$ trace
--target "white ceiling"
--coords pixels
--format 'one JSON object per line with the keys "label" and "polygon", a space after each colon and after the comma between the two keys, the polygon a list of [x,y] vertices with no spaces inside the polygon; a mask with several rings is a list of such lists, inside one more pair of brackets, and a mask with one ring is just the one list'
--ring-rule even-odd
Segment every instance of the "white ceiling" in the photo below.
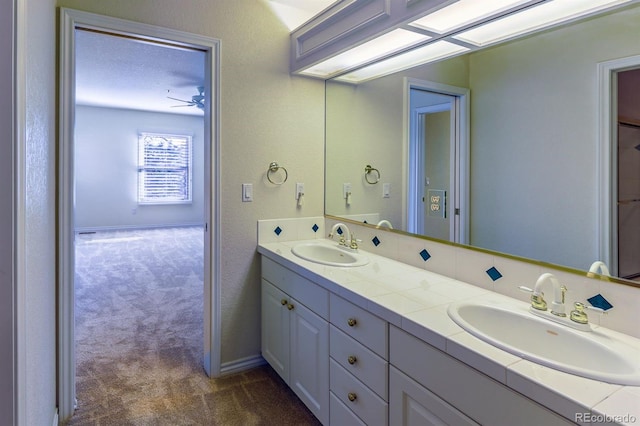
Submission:
{"label": "white ceiling", "polygon": [[[202,115],[203,111],[194,106],[185,106],[185,103],[168,99],[170,97],[190,101],[194,95],[198,95],[198,87],[204,85],[205,53],[200,51],[180,48],[78,29],[76,33],[76,104],[197,115]],[[268,4],[285,25],[292,29],[311,18],[337,0],[266,0]]]}
{"label": "white ceiling", "polygon": [[202,110],[194,106],[184,106],[186,103],[168,99],[168,96],[189,101],[198,93],[198,86],[204,85],[205,53],[201,51],[173,47],[110,35],[82,30],[76,30],[76,104],[198,115],[203,115]]}

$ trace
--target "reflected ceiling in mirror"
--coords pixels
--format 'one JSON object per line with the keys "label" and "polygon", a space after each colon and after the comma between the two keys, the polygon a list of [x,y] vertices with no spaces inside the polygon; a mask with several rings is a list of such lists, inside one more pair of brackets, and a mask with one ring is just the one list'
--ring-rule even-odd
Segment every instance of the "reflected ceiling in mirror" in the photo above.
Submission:
{"label": "reflected ceiling in mirror", "polygon": [[[409,121],[407,79],[454,86],[470,89],[469,149],[468,162],[468,242],[472,246],[586,271],[600,257],[599,216],[610,200],[600,200],[598,187],[611,177],[597,177],[599,156],[598,97],[598,64],[620,58],[638,57],[637,65],[640,69],[640,49],[635,36],[640,23],[640,6],[634,5],[613,12],[449,59],[424,65],[359,84],[328,80],[326,84],[326,155],[325,214],[375,224],[385,219],[397,230],[406,232],[408,219]],[[379,170],[380,183],[367,183],[365,172],[367,164]],[[421,183],[429,190],[427,180]]]}

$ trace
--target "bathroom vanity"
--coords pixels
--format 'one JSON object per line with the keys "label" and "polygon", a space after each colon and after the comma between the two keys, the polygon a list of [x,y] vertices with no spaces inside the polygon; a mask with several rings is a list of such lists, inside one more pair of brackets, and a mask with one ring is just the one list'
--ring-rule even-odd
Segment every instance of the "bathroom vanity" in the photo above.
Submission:
{"label": "bathroom vanity", "polygon": [[[640,387],[611,384],[576,376],[536,364],[477,339],[455,324],[445,310],[452,300],[478,299],[490,303],[512,302],[527,305],[520,301],[368,252],[361,252],[369,258],[366,265],[351,268],[322,265],[295,256],[290,250],[300,241],[260,243],[258,250],[262,257],[262,355],[322,423],[336,425],[464,424],[519,425],[562,425],[589,422],[584,420],[593,416],[606,416],[615,420],[633,410],[630,402],[626,412],[622,412],[630,395],[640,395]],[[637,339],[621,335],[631,345],[639,346]]]}

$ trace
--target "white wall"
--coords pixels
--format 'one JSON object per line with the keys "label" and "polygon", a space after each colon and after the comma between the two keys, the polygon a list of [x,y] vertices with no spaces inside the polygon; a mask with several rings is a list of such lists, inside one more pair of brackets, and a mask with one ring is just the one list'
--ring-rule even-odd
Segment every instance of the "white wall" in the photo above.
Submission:
{"label": "white wall", "polygon": [[22,153],[16,170],[23,185],[17,193],[20,217],[17,224],[17,236],[21,242],[17,253],[18,293],[18,368],[20,405],[17,420],[23,425],[50,425],[54,419],[56,400],[56,241],[55,143],[56,139],[55,110],[56,101],[55,13],[54,2],[50,0],[26,0],[19,2],[18,25],[18,65],[16,90],[18,94],[17,108],[19,125],[17,143]]}
{"label": "white wall", "polygon": [[13,339],[15,335],[14,320],[14,300],[13,296],[15,289],[13,243],[13,214],[14,202],[12,192],[14,188],[13,151],[14,147],[13,122],[13,114],[14,110],[13,97],[14,80],[12,71],[15,63],[13,59],[14,25],[14,0],[0,0],[0,57],[5,58],[0,64],[0,139],[6,142],[0,144],[0,178],[4,184],[0,186],[0,197],[3,201],[0,206],[0,423],[10,425],[14,423],[14,379],[13,374],[15,366],[14,352],[15,348]]}
{"label": "white wall", "polygon": [[[221,0],[204,1],[144,0],[132,2],[89,0],[59,0],[60,6],[196,33],[222,40],[221,53],[221,152],[222,247],[221,260],[222,290],[222,360],[224,364],[260,354],[260,299],[259,260],[256,252],[258,219],[285,217],[317,216],[323,214],[324,126],[324,82],[289,75],[289,31],[272,12],[264,1],[244,0],[233,1]],[[287,184],[278,187],[267,183],[265,173],[270,161],[277,161],[288,169],[289,177]],[[254,202],[242,203],[241,196],[241,183],[252,183],[254,187]],[[305,205],[298,209],[294,198],[296,181],[305,183]]]}
{"label": "white wall", "polygon": [[[158,113],[77,105],[75,133],[76,189],[75,210],[76,230],[83,230],[193,224],[202,224],[204,220],[204,118],[190,115]],[[191,135],[193,152],[192,203],[171,205],[137,205],[138,132],[144,132]]]}

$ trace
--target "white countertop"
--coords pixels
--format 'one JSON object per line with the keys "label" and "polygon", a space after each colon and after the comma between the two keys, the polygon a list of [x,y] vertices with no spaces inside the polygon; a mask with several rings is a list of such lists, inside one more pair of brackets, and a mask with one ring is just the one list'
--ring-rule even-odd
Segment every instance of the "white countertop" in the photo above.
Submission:
{"label": "white countertop", "polygon": [[[379,316],[394,325],[410,333],[520,393],[573,421],[576,413],[584,413],[585,425],[601,419],[596,416],[607,416],[621,424],[640,424],[640,387],[616,385],[576,376],[528,361],[489,344],[471,335],[450,319],[446,311],[449,304],[464,299],[497,303],[519,304],[528,310],[528,304],[485,289],[367,252],[360,251],[371,260],[367,265],[356,267],[338,267],[322,265],[299,258],[290,251],[292,246],[306,242],[320,242],[336,245],[331,240],[316,240],[267,243],[258,245],[258,252],[353,303]],[[599,326],[598,330],[640,350],[640,340]]]}

